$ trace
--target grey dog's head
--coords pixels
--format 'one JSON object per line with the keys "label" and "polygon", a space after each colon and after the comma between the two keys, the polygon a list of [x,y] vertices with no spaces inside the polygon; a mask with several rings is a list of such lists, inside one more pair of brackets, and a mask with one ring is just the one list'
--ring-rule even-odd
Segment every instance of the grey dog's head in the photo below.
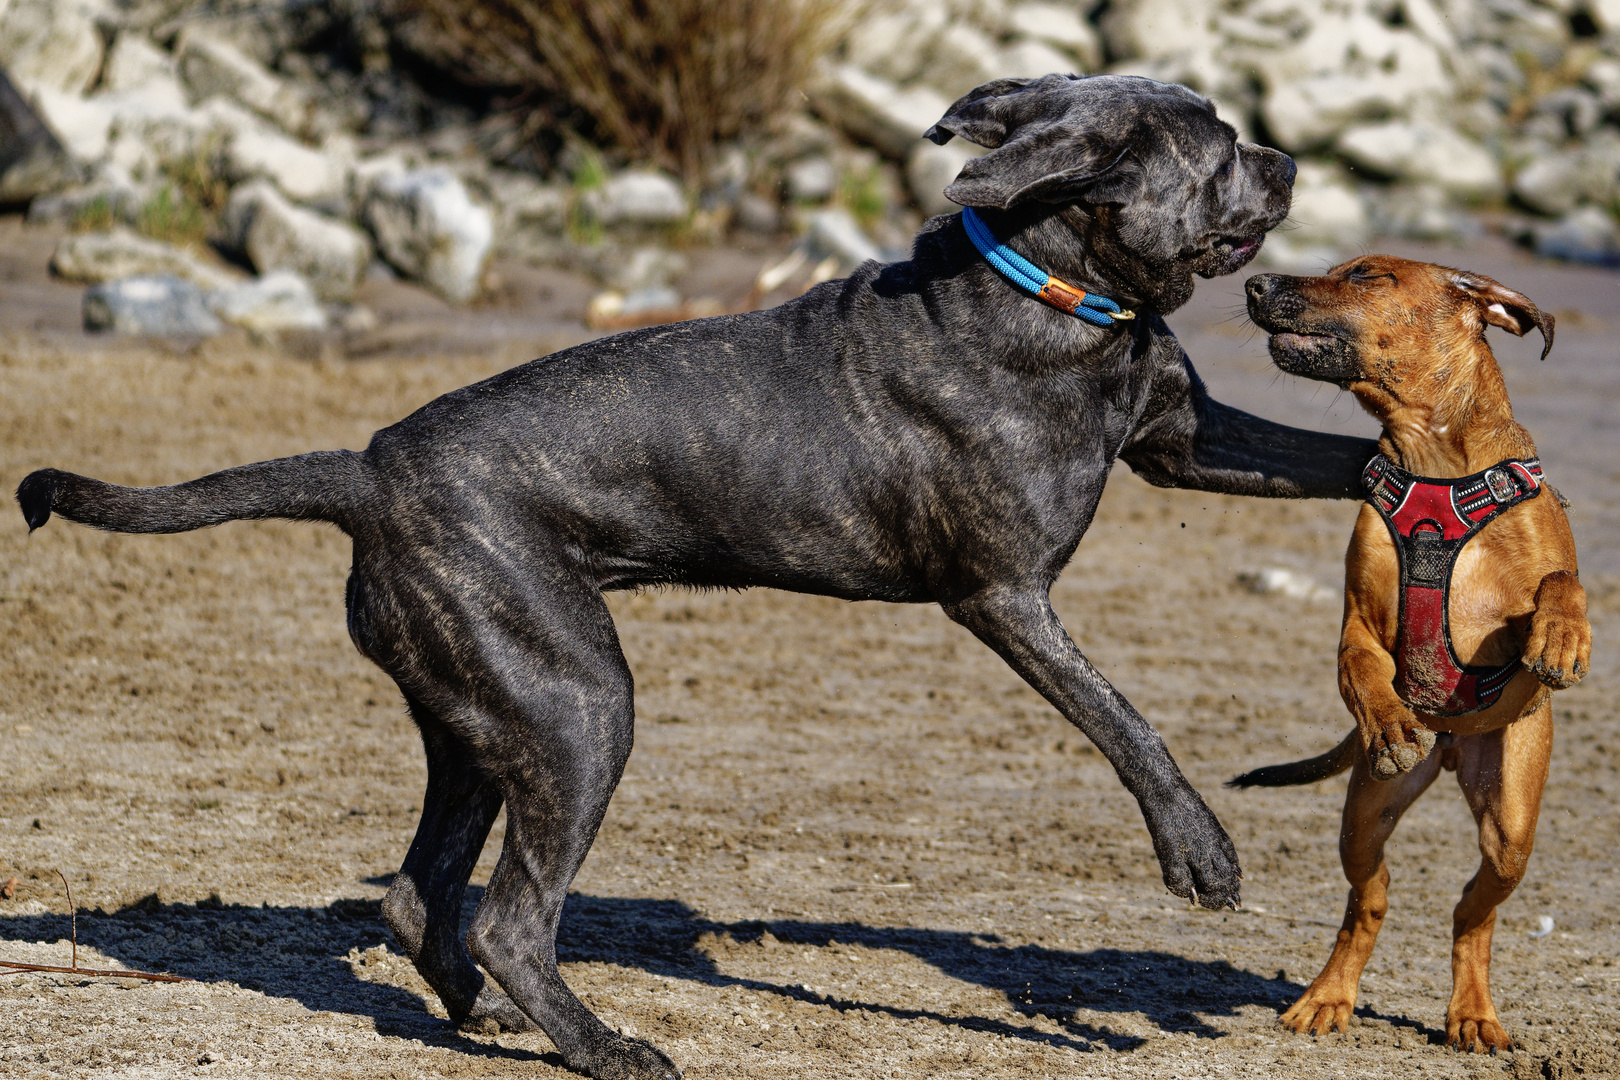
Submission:
{"label": "grey dog's head", "polygon": [[1295,168],[1291,159],[1278,151],[1237,141],[1235,129],[1217,118],[1211,102],[1185,87],[1137,77],[1048,75],[1038,79],[1002,79],[982,85],[954,103],[925,136],[942,145],[955,135],[992,151],[967,163],[944,194],[961,205],[1008,211],[1019,225],[1059,216],[1085,241],[1084,269],[1091,277],[1164,313],[1190,298],[1194,273],[1205,278],[1236,272],[1255,255],[1265,235],[1288,215]]}

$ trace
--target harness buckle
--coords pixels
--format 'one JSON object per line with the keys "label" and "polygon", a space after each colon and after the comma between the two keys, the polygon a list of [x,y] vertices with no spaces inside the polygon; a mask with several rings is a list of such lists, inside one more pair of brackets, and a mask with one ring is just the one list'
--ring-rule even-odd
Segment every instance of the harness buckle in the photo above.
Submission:
{"label": "harness buckle", "polygon": [[1511,476],[1501,468],[1494,467],[1486,471],[1484,479],[1491,494],[1499,503],[1509,501],[1517,492],[1517,486]]}

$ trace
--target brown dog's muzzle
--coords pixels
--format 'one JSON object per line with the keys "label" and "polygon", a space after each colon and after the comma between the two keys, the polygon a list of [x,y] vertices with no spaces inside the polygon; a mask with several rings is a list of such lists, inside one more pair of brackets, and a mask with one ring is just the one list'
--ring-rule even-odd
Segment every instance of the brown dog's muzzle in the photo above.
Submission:
{"label": "brown dog's muzzle", "polygon": [[1261,274],[1249,278],[1245,284],[1248,312],[1253,322],[1270,335],[1269,348],[1275,366],[1288,373],[1343,385],[1363,377],[1360,353],[1354,342],[1354,332],[1351,327],[1316,310],[1300,287],[1314,280],[1275,274]]}

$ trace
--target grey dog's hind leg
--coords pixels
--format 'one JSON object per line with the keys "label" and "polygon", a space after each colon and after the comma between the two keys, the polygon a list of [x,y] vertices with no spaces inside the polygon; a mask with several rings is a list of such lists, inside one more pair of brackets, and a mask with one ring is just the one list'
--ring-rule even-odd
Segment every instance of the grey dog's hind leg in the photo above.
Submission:
{"label": "grey dog's hind leg", "polygon": [[[448,891],[425,888],[437,864],[425,849],[432,836],[474,836],[502,800],[508,820],[501,856],[466,937],[469,955],[550,1038],[570,1067],[593,1076],[672,1080],[680,1075],[668,1058],[651,1045],[609,1030],[566,986],[557,968],[555,940],[566,892],[592,843],[631,749],[633,734],[632,680],[607,607],[593,579],[559,553],[544,551],[540,541],[513,552],[459,547],[372,558],[351,589],[351,631],[362,651],[382,665],[436,723],[424,724],[425,742],[436,766],[429,784],[442,783],[432,797],[450,802],[424,814],[422,874],[402,878],[400,911],[440,910],[439,934],[450,925]],[[469,841],[451,879],[462,880],[477,850]],[[451,984],[465,997],[468,980]],[[450,738],[436,745],[432,731]]]}
{"label": "grey dog's hind leg", "polygon": [[633,1077],[639,1080],[673,1080],[680,1075],[670,1059],[648,1043],[619,1035],[604,1025],[564,984],[556,963],[555,939],[567,890],[591,846],[630,753],[633,736],[632,680],[606,606],[592,581],[548,582],[550,595],[503,622],[498,643],[484,637],[489,654],[503,660],[479,677],[480,705],[488,711],[492,738],[479,744],[498,747],[499,761],[485,763],[500,783],[508,814],[505,845],[467,936],[472,955],[551,1038],[569,1065],[594,1077]]}
{"label": "grey dog's hind leg", "polygon": [[410,710],[420,729],[427,760],[428,778],[420,824],[401,868],[382,905],[385,920],[421,975],[438,994],[453,1023],[478,1031],[492,1021],[505,1031],[530,1031],[535,1025],[473,963],[461,938],[460,919],[467,882],[502,804],[499,789],[473,761],[464,745],[431,711],[407,696]]}

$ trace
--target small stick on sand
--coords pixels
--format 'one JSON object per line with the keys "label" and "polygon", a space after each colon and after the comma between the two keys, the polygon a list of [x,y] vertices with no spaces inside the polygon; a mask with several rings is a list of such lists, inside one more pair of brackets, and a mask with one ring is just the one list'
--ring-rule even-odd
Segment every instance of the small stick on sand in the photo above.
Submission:
{"label": "small stick on sand", "polygon": [[62,880],[70,908],[72,953],[70,967],[30,964],[0,960],[0,968],[25,971],[58,973],[100,977],[134,978],[165,982],[186,982],[195,980],[181,976],[145,972],[136,970],[109,970],[80,968],[77,963],[77,943],[76,906],[73,901],[70,886],[64,874],[58,869],[53,869],[54,873]]}

